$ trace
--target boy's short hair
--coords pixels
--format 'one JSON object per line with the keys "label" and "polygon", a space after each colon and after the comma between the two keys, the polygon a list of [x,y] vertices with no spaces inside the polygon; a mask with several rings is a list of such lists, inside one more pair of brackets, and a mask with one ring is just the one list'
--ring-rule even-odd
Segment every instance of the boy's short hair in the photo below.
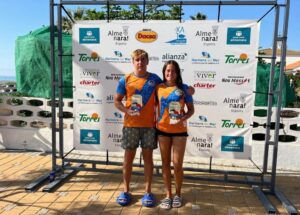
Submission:
{"label": "boy's short hair", "polygon": [[148,57],[148,53],[145,51],[141,49],[137,49],[133,51],[131,55],[132,59],[135,59],[133,58],[138,57],[145,56],[147,60],[149,60]]}

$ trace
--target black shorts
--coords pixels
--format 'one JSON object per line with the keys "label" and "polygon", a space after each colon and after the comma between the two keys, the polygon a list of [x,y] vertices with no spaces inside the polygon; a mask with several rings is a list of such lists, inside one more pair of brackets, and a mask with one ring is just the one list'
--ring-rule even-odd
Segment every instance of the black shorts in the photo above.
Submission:
{"label": "black shorts", "polygon": [[157,129],[156,133],[159,137],[159,135],[164,136],[171,137],[182,136],[187,137],[188,135],[188,133],[187,132],[177,133],[169,133],[161,131]]}

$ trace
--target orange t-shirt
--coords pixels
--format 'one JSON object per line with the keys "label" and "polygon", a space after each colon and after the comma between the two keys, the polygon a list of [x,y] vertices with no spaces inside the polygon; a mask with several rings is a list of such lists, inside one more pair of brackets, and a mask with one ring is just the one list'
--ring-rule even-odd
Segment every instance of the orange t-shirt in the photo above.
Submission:
{"label": "orange t-shirt", "polygon": [[133,95],[140,95],[142,98],[142,106],[139,115],[131,116],[125,113],[124,122],[124,127],[155,127],[155,99],[154,95],[155,89],[158,84],[162,82],[160,78],[155,74],[149,73],[144,77],[138,77],[133,73],[131,73],[126,75],[120,79],[117,89],[117,93],[125,96],[126,100],[125,108],[131,108],[132,104],[132,99]]}
{"label": "orange t-shirt", "polygon": [[[162,83],[158,85],[156,89],[156,93],[158,98],[159,105],[158,106],[158,112],[157,129],[164,132],[171,133],[180,133],[187,132],[187,130],[186,123],[172,124],[170,124],[172,114],[174,115],[175,114],[180,117],[184,115],[184,107],[186,103],[194,102],[193,101],[192,96],[189,95],[187,91],[188,87],[187,85],[183,84],[183,89],[179,89],[179,88],[175,86],[173,87],[169,87],[167,86],[163,83]],[[172,102],[179,103],[180,107],[180,111],[171,110],[172,112],[171,114],[170,111],[170,105]]]}

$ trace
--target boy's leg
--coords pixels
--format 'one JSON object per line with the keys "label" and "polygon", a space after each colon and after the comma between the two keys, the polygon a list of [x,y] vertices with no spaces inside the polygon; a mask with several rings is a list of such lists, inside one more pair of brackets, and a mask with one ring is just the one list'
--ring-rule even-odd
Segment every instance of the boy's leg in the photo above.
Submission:
{"label": "boy's leg", "polygon": [[136,149],[132,150],[125,150],[124,156],[123,169],[123,180],[124,192],[129,192],[129,186],[131,178],[132,171],[133,161],[135,157],[136,151]]}
{"label": "boy's leg", "polygon": [[145,184],[145,192],[147,193],[151,193],[151,187],[153,172],[153,150],[151,149],[142,149],[143,158],[144,162],[144,166]]}

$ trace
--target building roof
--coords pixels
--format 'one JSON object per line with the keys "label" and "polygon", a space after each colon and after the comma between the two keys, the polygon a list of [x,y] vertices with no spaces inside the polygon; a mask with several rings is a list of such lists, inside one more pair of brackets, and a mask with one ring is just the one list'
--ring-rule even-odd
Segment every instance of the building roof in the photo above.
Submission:
{"label": "building roof", "polygon": [[[287,56],[300,56],[300,51],[298,50],[287,50]],[[259,51],[264,53],[266,55],[272,55],[272,48],[268,48],[266,49],[260,49]],[[281,49],[277,49],[277,56],[280,55],[281,55]]]}
{"label": "building roof", "polygon": [[285,70],[292,70],[296,68],[300,67],[300,61],[295,61],[297,62],[294,62],[290,64],[285,67]]}

